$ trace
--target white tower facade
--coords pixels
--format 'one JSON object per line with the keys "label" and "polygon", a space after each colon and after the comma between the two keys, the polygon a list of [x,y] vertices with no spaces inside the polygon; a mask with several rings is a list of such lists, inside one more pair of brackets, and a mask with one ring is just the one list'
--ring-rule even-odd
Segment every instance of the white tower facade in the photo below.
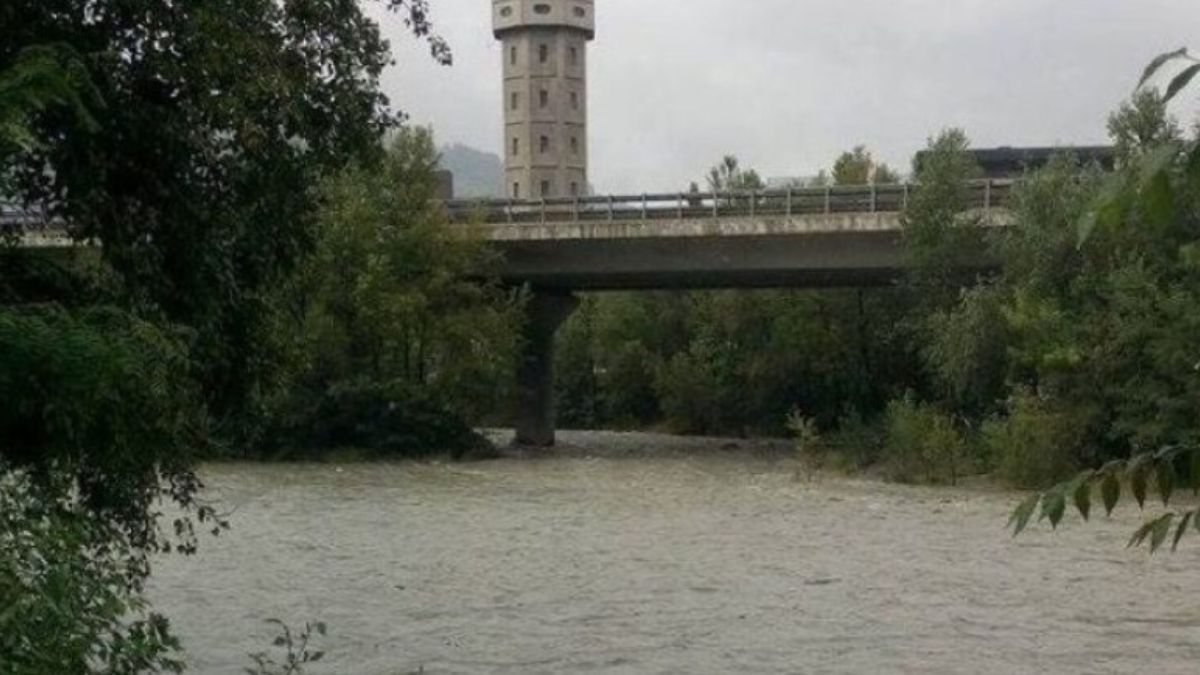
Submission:
{"label": "white tower facade", "polygon": [[594,0],[493,0],[494,34],[503,47],[506,189],[510,197],[517,199],[559,198],[585,195],[587,188],[587,43],[594,38]]}

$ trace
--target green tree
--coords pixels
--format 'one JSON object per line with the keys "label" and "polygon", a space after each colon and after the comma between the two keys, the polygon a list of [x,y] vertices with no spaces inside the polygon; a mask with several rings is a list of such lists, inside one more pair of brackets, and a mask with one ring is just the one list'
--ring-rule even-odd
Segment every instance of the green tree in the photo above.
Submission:
{"label": "green tree", "polygon": [[851,150],[843,153],[836,159],[831,173],[833,185],[850,186],[876,184],[891,184],[900,182],[900,176],[885,164],[876,162],[866,146],[858,145]]}
{"label": "green tree", "polygon": [[[177,644],[163,618],[150,613],[141,594],[153,554],[195,550],[198,527],[220,529],[224,523],[202,499],[192,462],[212,446],[210,410],[227,430],[247,426],[274,363],[269,347],[278,316],[269,302],[276,286],[288,280],[308,249],[319,177],[356,159],[379,157],[379,133],[396,120],[378,90],[377,75],[387,60],[386,45],[354,2],[103,2],[53,0],[0,5],[0,187],[7,197],[48,208],[78,238],[102,241],[99,254],[116,283],[90,298],[68,298],[71,309],[47,303],[5,275],[0,316],[0,512],[0,647],[5,673],[120,673],[178,671]],[[417,0],[386,3],[405,12],[413,31],[428,36],[427,6]],[[182,515],[165,527],[160,520],[164,501]],[[36,254],[19,249],[5,251],[5,260],[32,260]],[[435,55],[449,58],[443,42],[431,37]]]}
{"label": "green tree", "polygon": [[926,308],[946,307],[954,302],[964,279],[959,266],[965,261],[982,258],[980,231],[977,218],[970,214],[971,201],[969,181],[980,176],[982,172],[968,152],[969,142],[965,133],[958,129],[948,129],[929,141],[926,151],[920,155],[914,173],[917,185],[902,216],[905,246],[910,271],[908,281]]}
{"label": "green tree", "polygon": [[763,189],[766,185],[754,169],[744,170],[736,156],[732,155],[726,155],[719,164],[710,169],[707,179],[710,192],[745,191]]}
{"label": "green tree", "polygon": [[[1194,412],[1196,408],[1195,345],[1184,335],[1194,335],[1198,299],[1196,206],[1200,181],[1200,142],[1173,138],[1163,110],[1156,104],[1152,114],[1140,115],[1137,134],[1127,132],[1134,124],[1113,124],[1114,133],[1127,135],[1126,150],[1131,154],[1122,170],[1108,178],[1076,226],[1082,256],[1112,282],[1099,288],[1111,310],[1101,314],[1113,335],[1100,366],[1116,356],[1123,369],[1097,372],[1096,381],[1108,385],[1105,412],[1114,411],[1109,439],[1124,440],[1134,453],[1130,458],[1118,457],[1024,501],[1015,511],[1010,523],[1018,534],[1039,514],[1056,528],[1071,506],[1087,520],[1096,496],[1109,514],[1127,493],[1144,509],[1151,489],[1156,489],[1165,509],[1133,534],[1130,546],[1148,543],[1153,552],[1171,541],[1173,547],[1200,521],[1200,511],[1169,508],[1178,487],[1200,488],[1200,454]],[[1169,64],[1182,62],[1183,67],[1171,78],[1160,103],[1165,104],[1186,88],[1200,70],[1200,62],[1183,49],[1158,56],[1145,70],[1139,90]],[[1164,141],[1158,146],[1140,146],[1142,139]],[[1126,395],[1112,401],[1114,386]],[[1152,100],[1144,95],[1135,98],[1143,102]]]}
{"label": "green tree", "polygon": [[[51,110],[37,116],[24,152],[6,162],[20,199],[46,205],[70,223],[72,235],[103,241],[102,256],[119,278],[121,302],[142,314],[189,326],[204,398],[224,431],[239,436],[251,434],[264,396],[280,371],[272,294],[311,250],[319,195],[313,186],[352,161],[372,161],[381,157],[379,137],[399,119],[379,90],[378,76],[391,58],[377,26],[355,0],[277,2],[265,0],[91,2],[83,0],[22,1],[6,3],[0,11],[0,69],[8,68],[27,47],[64,42],[81,55],[82,65],[107,110],[92,120]],[[388,0],[383,4],[402,13],[414,33],[430,38],[436,58],[449,62],[446,44],[431,35],[425,0]]]}
{"label": "green tree", "polygon": [[1107,127],[1119,160],[1126,163],[1135,159],[1147,151],[1182,139],[1182,134],[1176,122],[1171,118],[1167,109],[1167,103],[1161,92],[1153,88],[1140,89],[1115,112],[1109,118]]}
{"label": "green tree", "polygon": [[[149,613],[140,593],[152,552],[193,548],[194,518],[214,523],[214,511],[196,501],[197,482],[189,462],[203,442],[204,417],[187,377],[187,361],[177,337],[111,307],[73,313],[50,306],[15,306],[0,305],[0,445],[0,651],[6,673],[178,671],[177,644],[162,617]],[[75,117],[86,133],[100,104],[72,51],[64,47],[29,47],[0,73],[0,186],[10,190],[14,164],[40,144],[32,130],[38,116],[57,112]],[[159,530],[154,508],[161,498],[184,508],[172,538]],[[5,261],[24,254],[19,250],[4,251]],[[14,287],[6,281],[6,297]]]}
{"label": "green tree", "polygon": [[[514,368],[519,303],[507,291],[480,278],[491,264],[491,254],[474,228],[451,226],[437,196],[437,155],[428,129],[404,127],[396,131],[383,162],[344,170],[326,185],[316,253],[305,268],[300,295],[305,304],[304,369],[296,375],[299,386],[285,407],[291,431],[278,436],[301,444],[361,446],[374,449],[410,452],[437,450],[471,440],[464,422],[496,407]],[[355,416],[354,407],[366,403],[365,422]]]}
{"label": "green tree", "polygon": [[832,180],[835,185],[866,185],[870,183],[873,171],[874,163],[871,153],[867,151],[865,146],[860,145],[840,155],[835,162],[832,171]]}

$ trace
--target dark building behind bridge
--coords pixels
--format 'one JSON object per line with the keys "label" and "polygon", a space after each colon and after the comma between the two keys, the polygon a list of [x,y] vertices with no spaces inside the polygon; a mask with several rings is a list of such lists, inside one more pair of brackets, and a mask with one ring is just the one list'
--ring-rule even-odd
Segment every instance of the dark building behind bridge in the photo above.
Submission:
{"label": "dark building behind bridge", "polygon": [[[1053,158],[1060,155],[1071,155],[1081,167],[1096,165],[1106,171],[1114,169],[1116,163],[1114,147],[1109,146],[1049,147],[1004,147],[971,150],[969,153],[981,167],[986,178],[1016,178],[1030,171],[1034,171],[1043,167]],[[919,171],[927,155],[927,151],[922,151],[916,155],[916,166]]]}

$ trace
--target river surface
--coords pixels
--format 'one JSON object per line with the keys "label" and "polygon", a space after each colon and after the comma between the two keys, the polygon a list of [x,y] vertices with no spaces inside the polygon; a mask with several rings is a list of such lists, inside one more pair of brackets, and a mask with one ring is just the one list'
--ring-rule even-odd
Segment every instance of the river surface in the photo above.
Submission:
{"label": "river surface", "polygon": [[274,616],[295,624],[318,618],[330,626],[318,674],[487,673],[1200,673],[1200,538],[1186,540],[1179,553],[1154,556],[1124,546],[1141,516],[1131,507],[1085,527],[1076,519],[1056,534],[1041,526],[1015,540],[1005,530],[1006,518],[1021,495],[985,488],[914,488],[827,476],[809,482],[790,460],[744,449],[654,452],[603,452],[614,438],[654,446],[653,437],[579,434],[575,451],[537,459],[507,459],[477,464],[209,465],[202,472],[213,496],[231,510],[232,532],[204,541],[199,555],[158,561],[150,595],[183,636],[193,673],[237,673],[275,634],[262,620]]}

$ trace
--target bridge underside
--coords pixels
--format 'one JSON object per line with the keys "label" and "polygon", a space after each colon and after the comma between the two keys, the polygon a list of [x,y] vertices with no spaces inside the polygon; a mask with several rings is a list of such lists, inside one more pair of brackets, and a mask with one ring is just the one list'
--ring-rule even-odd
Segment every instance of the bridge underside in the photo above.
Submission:
{"label": "bridge underside", "polygon": [[504,257],[500,278],[507,284],[559,291],[748,288],[816,288],[882,286],[894,283],[904,269],[904,255],[899,231],[885,232],[850,232],[710,237],[545,240],[493,242]]}
{"label": "bridge underside", "polygon": [[[700,224],[684,222],[651,225],[630,223],[491,226],[488,238],[503,257],[499,275],[504,283],[532,289],[524,352],[518,374],[517,443],[529,445],[554,445],[553,372],[553,334],[575,306],[573,293],[581,291],[681,289],[874,287],[894,285],[903,275],[906,261],[902,232],[896,215],[869,214],[799,219],[748,219]],[[967,252],[959,271],[968,279],[989,268],[981,237],[979,250]]]}

